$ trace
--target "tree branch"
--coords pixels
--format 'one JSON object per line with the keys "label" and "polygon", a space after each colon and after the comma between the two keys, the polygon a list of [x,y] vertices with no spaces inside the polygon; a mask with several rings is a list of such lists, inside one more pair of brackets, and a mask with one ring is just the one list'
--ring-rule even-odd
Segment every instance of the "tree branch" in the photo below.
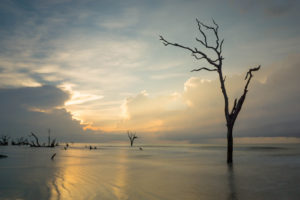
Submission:
{"label": "tree branch", "polygon": [[203,24],[197,19],[196,20],[196,21],[198,25],[198,29],[202,36],[203,36],[204,40],[203,42],[200,38],[199,40],[196,36],[196,41],[200,42],[203,46],[210,49],[215,50],[215,48],[209,45],[208,46],[207,38],[206,34],[204,32],[201,27],[202,26],[207,27],[209,27]]}
{"label": "tree branch", "polygon": [[235,98],[234,104],[231,111],[231,115],[235,112],[237,103],[237,98]]}
{"label": "tree branch", "polygon": [[197,59],[197,60],[204,59],[204,57],[203,56],[199,57],[197,55],[193,54],[191,55]]}
{"label": "tree branch", "polygon": [[259,70],[261,66],[259,65],[258,67],[254,68],[250,68],[246,75],[245,80],[247,79],[246,85],[245,85],[243,94],[239,99],[237,103],[235,98],[234,106],[233,107],[230,115],[232,119],[232,123],[235,123],[235,121],[241,109],[243,104],[246,97],[246,95],[248,91],[248,87],[251,80],[253,76],[252,72],[257,71]]}
{"label": "tree branch", "polygon": [[224,41],[224,39],[222,39],[219,49],[220,55],[222,53],[222,49]]}
{"label": "tree branch", "polygon": [[217,69],[210,69],[205,67],[201,67],[201,68],[191,70],[191,72],[199,71],[203,70],[212,71],[217,71]]}
{"label": "tree branch", "polygon": [[[210,65],[210,67],[201,67],[197,69],[193,69],[191,72],[204,70],[209,71],[217,71],[219,78],[221,90],[224,98],[224,111],[226,120],[228,144],[227,153],[227,163],[230,164],[232,163],[233,139],[232,133],[235,122],[244,102],[248,91],[248,87],[253,76],[252,72],[258,71],[261,67],[252,68],[248,71],[245,78],[246,82],[243,93],[240,98],[235,98],[233,106],[231,112],[229,110],[229,100],[225,84],[226,76],[223,76],[223,72],[222,69],[224,57],[222,55],[224,40],[219,38],[219,27],[217,23],[212,18],[213,25],[209,26],[196,19],[196,20],[200,34],[200,38],[196,37],[196,41],[200,43],[201,47],[205,47],[205,51],[199,50],[196,48],[192,48],[175,43],[172,43],[166,40],[160,35],[160,39],[165,46],[171,45],[185,49],[191,52],[193,57],[194,57],[198,60],[205,59]],[[215,44],[209,44],[207,33],[213,31],[215,39]],[[210,57],[211,49],[214,54],[215,52],[217,57],[216,60],[214,55],[213,59]]]}
{"label": "tree branch", "polygon": [[35,138],[36,142],[36,144],[33,143],[35,142],[32,142],[33,146],[38,147],[42,146],[39,144],[39,142],[38,138],[32,131],[30,136],[33,136]]}
{"label": "tree branch", "polygon": [[[222,68],[222,62],[224,58],[222,56],[222,51],[224,40],[223,38],[220,43],[218,32],[219,27],[217,23],[212,19],[214,26],[209,26],[196,19],[197,25],[198,25],[198,29],[203,38],[203,40],[196,38],[196,42],[197,41],[203,45],[206,49],[210,49],[214,51],[217,55],[217,59],[213,59],[209,58],[207,54],[202,51],[197,49],[198,48],[192,48],[175,43],[172,43],[166,40],[161,36],[160,35],[160,39],[163,43],[166,46],[170,45],[182,48],[187,50],[191,52],[193,57],[195,57],[197,60],[204,59],[211,65],[215,68],[213,69],[204,67],[197,69],[192,70],[192,72],[195,71],[199,71],[203,70],[210,71],[217,71],[219,75],[219,77],[221,88],[225,103],[224,110],[227,123],[227,125],[230,123],[229,102],[227,93],[225,85],[225,78],[223,77]],[[215,39],[216,45],[212,46],[208,44],[207,36],[203,29],[203,27],[214,32]]]}
{"label": "tree branch", "polygon": [[249,74],[250,78],[251,79],[253,75],[252,76],[252,72],[257,71],[259,70],[261,66],[259,65],[258,67],[249,69],[249,70],[246,75],[245,80],[246,80]]}
{"label": "tree branch", "polygon": [[[219,27],[217,23],[212,18],[213,24],[214,22],[215,27],[209,26],[201,22],[197,19],[196,19],[198,26],[198,28],[201,33],[204,37],[205,39],[205,43],[207,48],[210,48],[216,51],[219,47],[219,40],[218,31]],[[207,41],[206,36],[203,31],[202,32],[201,26],[206,27],[204,28],[209,29],[213,31],[216,38],[216,47],[208,46],[208,45]]]}
{"label": "tree branch", "polygon": [[174,43],[170,42],[163,38],[163,36],[160,36],[160,39],[166,47],[167,46],[169,45],[179,47],[187,50],[191,52],[193,56],[194,55],[198,54],[200,55],[210,64],[216,67],[218,67],[218,66],[212,59],[207,56],[207,54],[201,51],[200,51],[196,48],[193,49],[189,47],[181,45],[182,44]]}
{"label": "tree branch", "polygon": [[[205,46],[207,46],[207,39],[206,35],[201,28],[201,23],[196,17],[196,21],[198,26],[199,33],[200,32],[204,38],[204,42],[203,43],[200,39],[199,41]],[[197,41],[197,38],[196,39]]]}

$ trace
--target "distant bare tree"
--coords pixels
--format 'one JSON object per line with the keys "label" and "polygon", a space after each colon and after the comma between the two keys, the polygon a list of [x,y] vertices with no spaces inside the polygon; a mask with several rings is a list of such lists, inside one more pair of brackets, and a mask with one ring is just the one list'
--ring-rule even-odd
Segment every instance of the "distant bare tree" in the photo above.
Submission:
{"label": "distant bare tree", "polygon": [[136,133],[132,133],[129,131],[127,131],[128,139],[129,137],[131,148],[133,145],[134,140],[138,138],[136,135]]}
{"label": "distant bare tree", "polygon": [[10,137],[6,135],[2,135],[0,138],[0,145],[6,146],[7,144],[8,146],[8,142],[10,138]]}
{"label": "distant bare tree", "polygon": [[54,160],[54,158],[56,155],[56,153],[55,153],[51,156],[51,160]]}
{"label": "distant bare tree", "polygon": [[28,136],[32,136],[35,140],[36,141],[30,141],[29,145],[32,147],[54,147],[59,145],[57,141],[56,142],[56,138],[52,139],[52,140],[51,142],[50,135],[50,128],[48,131],[48,145],[44,145],[46,144],[44,142],[42,146],[41,144],[40,146],[39,139],[33,132],[30,133],[32,134]]}
{"label": "distant bare tree", "polygon": [[31,131],[31,135],[28,135],[34,137],[35,141],[36,142],[32,141],[31,140],[30,146],[33,147],[38,147],[42,146],[40,145],[38,137],[32,132]]}
{"label": "distant bare tree", "polygon": [[15,138],[15,139],[11,141],[11,145],[29,145],[28,139],[23,137],[19,137],[21,138]]}
{"label": "distant bare tree", "polygon": [[[226,76],[223,76],[222,66],[224,58],[222,55],[222,50],[224,39],[220,40],[218,32],[219,28],[218,24],[212,19],[214,26],[209,26],[203,23],[196,19],[196,20],[200,34],[202,37],[202,39],[196,38],[196,41],[200,43],[205,49],[214,52],[217,58],[212,58],[205,52],[196,48],[193,48],[176,43],[169,42],[160,35],[160,39],[165,46],[171,45],[177,47],[182,48],[190,52],[193,57],[197,60],[203,60],[207,62],[211,67],[202,67],[194,69],[190,72],[205,70],[211,72],[217,72],[218,74],[222,92],[224,99],[225,105],[224,109],[227,129],[227,163],[231,164],[233,161],[232,157],[233,147],[233,138],[232,134],[234,125],[236,120],[245,100],[248,89],[249,84],[253,76],[252,72],[258,71],[260,68],[260,66],[254,68],[250,68],[245,77],[246,83],[244,87],[243,93],[240,97],[235,99],[231,111],[229,108],[229,100],[225,86],[225,82]],[[203,30],[212,31],[215,37],[215,44],[212,45],[208,43],[207,33]]]}
{"label": "distant bare tree", "polygon": [[0,159],[5,158],[7,158],[9,156],[0,154]]}
{"label": "distant bare tree", "polygon": [[48,146],[50,146],[50,145],[51,135],[50,137],[51,131],[49,127],[48,132]]}

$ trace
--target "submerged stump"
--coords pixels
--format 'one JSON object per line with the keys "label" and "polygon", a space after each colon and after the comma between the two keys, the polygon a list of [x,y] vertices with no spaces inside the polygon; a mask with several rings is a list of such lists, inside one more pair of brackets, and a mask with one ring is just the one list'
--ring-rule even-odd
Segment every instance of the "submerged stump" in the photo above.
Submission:
{"label": "submerged stump", "polygon": [[5,158],[9,157],[8,156],[0,154],[0,159]]}

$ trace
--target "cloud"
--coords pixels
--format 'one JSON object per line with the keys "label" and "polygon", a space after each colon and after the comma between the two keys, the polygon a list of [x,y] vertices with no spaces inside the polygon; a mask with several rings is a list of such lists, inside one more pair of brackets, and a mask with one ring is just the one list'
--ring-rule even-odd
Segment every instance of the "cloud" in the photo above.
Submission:
{"label": "cloud", "polygon": [[1,99],[0,100],[0,104],[4,106],[5,107],[10,107],[8,108],[19,106],[23,107],[24,106],[28,106],[32,107],[32,106],[40,108],[46,108],[44,109],[51,108],[61,106],[63,106],[65,101],[69,98],[69,95],[55,87],[51,86],[43,86],[41,87],[29,87],[9,89],[1,89],[0,92]]}
{"label": "cloud", "polygon": [[[64,106],[71,98],[71,94],[61,89],[54,86],[26,87],[20,88],[0,89],[0,106],[3,113],[0,118],[0,131],[14,136],[26,136],[30,131],[34,131],[43,136],[50,127],[53,131],[53,135],[62,140],[88,141],[92,139],[107,141],[120,139],[124,135],[116,134],[129,130],[137,131],[144,138],[168,140],[181,140],[193,142],[200,142],[208,138],[225,138],[226,132],[223,108],[224,104],[218,80],[206,80],[199,77],[191,77],[185,82],[182,92],[177,92],[155,96],[143,91],[136,95],[126,98],[122,105],[123,113],[118,117],[95,119],[94,123],[85,125],[74,119],[74,114],[67,111]],[[300,61],[296,55],[270,66],[263,67],[261,71],[255,73],[245,104],[236,124],[234,134],[239,137],[252,137],[256,136],[269,137],[277,136],[282,137],[299,137],[300,109],[298,103],[300,99],[300,90],[298,86],[298,78]],[[230,76],[226,79],[226,83],[231,102],[241,94],[244,84],[244,74]],[[92,104],[104,106],[117,105],[121,102],[109,102],[105,103],[98,100],[93,100],[93,96],[84,96],[76,100],[87,101]],[[91,108],[84,104],[71,104],[79,109],[87,110]],[[99,132],[105,131],[112,134],[95,135]],[[94,112],[91,112],[93,118],[97,117]],[[88,126],[84,132],[84,126]],[[111,108],[107,106],[108,112]]]}
{"label": "cloud", "polygon": [[56,137],[59,141],[66,140],[74,140],[85,139],[83,128],[79,121],[73,119],[71,114],[63,108],[64,104],[69,98],[69,94],[54,86],[42,86],[40,87],[29,87],[6,89],[0,89],[0,108],[1,112],[0,121],[0,130],[1,134],[7,134],[13,137],[27,136],[32,131],[34,132],[42,138],[46,138],[48,128],[51,128],[53,137]]}
{"label": "cloud", "polygon": [[[185,82],[184,86],[184,90],[182,94],[178,93],[174,96],[170,95],[151,97],[144,92],[126,100],[124,107],[126,112],[127,119],[122,122],[123,127],[132,128],[141,132],[152,132],[159,138],[164,139],[200,141],[204,138],[212,138],[225,137],[226,133],[223,97],[220,88],[218,80],[205,80],[198,77],[192,77]],[[300,100],[299,77],[298,79],[300,61],[297,56],[293,56],[288,59],[270,66],[266,66],[256,73],[251,83],[247,98],[236,124],[234,134],[240,137],[273,136],[288,137],[286,136],[300,137],[300,130],[298,125],[300,122],[300,109],[299,104]],[[226,80],[227,89],[230,99],[230,106],[232,106],[234,98],[239,97],[242,93],[244,85],[244,74],[229,76]]]}
{"label": "cloud", "polygon": [[[288,58],[281,62],[277,63],[266,69],[265,73],[269,74],[263,84],[257,82],[252,85],[254,92],[249,93],[247,105],[244,110],[239,127],[242,132],[249,135],[258,136],[262,135],[267,136],[300,136],[300,130],[298,125],[300,121],[300,117],[299,113],[300,109],[299,105],[300,97],[299,80],[298,75],[300,71],[299,67],[300,65],[299,54]],[[250,122],[252,126],[246,125]]]}
{"label": "cloud", "polygon": [[135,26],[139,21],[139,15],[140,15],[137,9],[131,8],[125,8],[119,16],[110,17],[104,20],[102,20],[98,23],[100,27],[102,27],[108,29],[120,29],[131,28]]}
{"label": "cloud", "polygon": [[271,0],[255,1],[251,0],[237,1],[232,0],[232,4],[233,3],[239,6],[242,12],[246,12],[253,11],[261,10],[263,11],[265,15],[276,17],[287,14],[291,10],[296,6],[298,2],[295,0]]}
{"label": "cloud", "polygon": [[161,74],[153,75],[152,74],[151,79],[158,80],[162,80],[174,78],[185,76],[184,74],[180,73],[173,73],[171,74]]}
{"label": "cloud", "polygon": [[[254,63],[268,64],[274,62],[291,53],[298,52],[298,29],[295,25],[295,12],[299,6],[295,1],[243,1],[235,2],[238,6],[249,10],[248,15],[241,14],[238,9],[217,0],[211,1],[156,1],[152,2],[138,1],[123,2],[63,0],[47,1],[29,0],[26,5],[20,2],[6,1],[0,6],[1,21],[0,26],[0,88],[19,89],[33,87],[40,88],[44,85],[62,88],[64,93],[67,85],[73,85],[68,91],[69,96],[61,100],[64,105],[40,106],[39,102],[27,103],[25,108],[21,101],[15,102],[17,108],[28,114],[47,116],[66,114],[70,119],[75,118],[87,124],[91,129],[110,132],[119,132],[129,129],[134,129],[168,138],[183,139],[188,136],[193,140],[200,137],[223,136],[224,126],[224,118],[222,110],[223,100],[219,88],[218,81],[213,80],[214,74],[202,73],[190,79],[188,71],[202,64],[191,59],[189,53],[184,53],[181,48],[172,50],[164,47],[158,39],[159,33],[173,41],[177,41],[191,46],[195,45],[194,37],[198,34],[194,18],[198,18],[209,23],[212,15],[220,25],[220,35],[225,38],[224,61],[229,68],[224,68],[228,73],[227,83],[233,82],[229,95],[238,96],[241,90],[243,75],[232,75],[241,72],[244,68],[238,68],[241,64],[247,66]],[[256,102],[254,109],[259,105],[264,105],[256,101],[257,97],[249,97],[258,88],[264,88],[262,84],[269,84],[272,72],[264,72],[263,78],[259,78],[261,72],[254,77],[261,82],[251,84],[251,89],[245,105],[245,110],[251,106],[251,102]],[[249,114],[261,112],[247,112],[247,116],[241,115],[236,130],[244,134],[252,128],[243,122],[255,121],[257,117]],[[271,112],[278,113],[272,106],[279,106],[287,116],[289,114],[280,103],[263,107]],[[280,18],[268,17],[262,18],[261,14],[271,16],[281,16]],[[291,122],[290,117],[285,117],[287,124]],[[281,99],[280,95],[274,93],[273,97]],[[283,127],[282,123],[279,118],[277,125]],[[268,129],[275,127],[271,121]],[[139,93],[145,90],[150,94]],[[265,96],[263,92],[257,95]],[[268,90],[274,89],[272,85]],[[290,96],[288,92],[284,96]],[[271,130],[270,135],[275,133]]]}

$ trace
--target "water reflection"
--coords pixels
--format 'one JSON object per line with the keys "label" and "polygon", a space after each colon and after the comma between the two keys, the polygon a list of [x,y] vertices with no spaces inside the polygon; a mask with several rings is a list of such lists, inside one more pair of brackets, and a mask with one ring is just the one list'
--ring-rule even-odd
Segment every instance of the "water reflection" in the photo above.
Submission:
{"label": "water reflection", "polygon": [[106,197],[109,197],[113,199],[128,199],[128,194],[126,190],[128,179],[128,159],[127,157],[129,152],[121,150],[114,152],[112,157],[111,152],[107,154],[100,151],[76,150],[69,150],[61,153],[57,160],[56,167],[56,172],[52,180],[47,183],[50,189],[51,199],[102,199]]}
{"label": "water reflection", "polygon": [[51,199],[83,199],[83,197],[88,197],[92,198],[93,196],[92,191],[96,189],[96,185],[94,184],[96,180],[95,176],[92,176],[93,170],[88,167],[88,162],[83,159],[85,151],[69,150],[60,155],[60,159],[58,160],[56,165],[57,171],[54,176],[52,181],[48,184],[50,189],[51,195]]}
{"label": "water reflection", "polygon": [[[224,176],[216,176],[215,173],[222,173],[218,165],[205,165],[196,157],[187,159],[185,154],[175,154],[170,155],[165,152],[156,155],[152,152],[143,152],[132,149],[104,149],[92,151],[83,149],[70,149],[66,151],[60,151],[55,161],[55,172],[52,180],[47,183],[50,189],[50,199],[154,199],[198,199],[204,197],[207,199],[218,199],[222,193],[229,191],[228,198],[233,200],[237,199],[233,169],[230,165],[225,176],[228,183],[224,185]],[[214,193],[217,189],[221,193]]]}
{"label": "water reflection", "polygon": [[30,148],[22,147],[8,146],[1,149],[5,151],[5,154],[9,155],[8,159],[1,160],[0,165],[0,199],[49,199],[49,189],[45,183],[51,180],[54,174],[56,169],[52,167],[53,163],[50,158],[52,154],[57,151],[54,149],[48,149]]}
{"label": "water reflection", "polygon": [[125,188],[127,181],[128,176],[127,171],[127,153],[124,151],[119,151],[119,166],[117,170],[116,171],[115,180],[115,184],[113,188],[113,190],[117,199],[128,199],[128,197],[126,193]]}
{"label": "water reflection", "polygon": [[229,193],[227,199],[230,200],[236,200],[238,199],[237,195],[236,186],[236,182],[234,172],[234,166],[233,164],[229,164],[227,165],[228,179]]}
{"label": "water reflection", "polygon": [[[10,159],[2,160],[0,164],[0,199],[106,199],[126,199],[135,200],[144,199],[151,200],[162,199],[166,200],[197,199],[215,200],[220,199],[234,200],[239,199],[279,199],[286,196],[297,200],[300,194],[298,188],[300,177],[299,169],[300,165],[299,156],[289,156],[293,155],[300,155],[300,149],[292,150],[288,157],[286,151],[277,153],[276,157],[267,152],[258,157],[256,152],[239,151],[239,163],[234,166],[228,166],[222,162],[223,151],[217,148],[206,150],[201,149],[160,147],[146,148],[142,151],[134,148],[114,147],[104,147],[97,150],[89,150],[85,148],[71,148],[66,151],[62,149],[46,149],[18,148],[14,147],[5,150]],[[53,153],[58,153],[54,160],[49,159]],[[282,174],[283,169],[288,173]]]}
{"label": "water reflection", "polygon": [[[49,199],[69,199],[73,196],[71,195],[76,195],[76,190],[74,190],[74,186],[78,183],[80,183],[80,182],[79,178],[81,173],[80,166],[76,165],[72,165],[72,163],[74,163],[78,162],[77,156],[71,155],[75,152],[73,151],[67,151],[66,155],[61,155],[59,156],[64,158],[62,159],[56,160],[57,164],[56,165],[57,171],[52,181],[48,183],[50,190],[51,194],[51,198]],[[80,154],[82,152],[76,152]]]}

